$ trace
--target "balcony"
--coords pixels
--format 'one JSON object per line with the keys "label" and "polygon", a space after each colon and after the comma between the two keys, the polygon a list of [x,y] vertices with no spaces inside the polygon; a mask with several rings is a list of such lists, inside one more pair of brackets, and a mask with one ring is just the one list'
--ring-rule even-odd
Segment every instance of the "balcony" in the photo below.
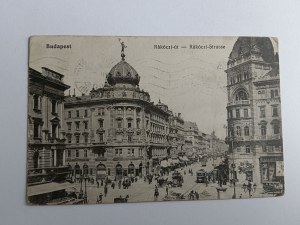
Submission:
{"label": "balcony", "polygon": [[89,161],[89,158],[84,157],[86,158],[80,157],[81,158],[78,157],[76,158],[66,158],[66,162],[85,162]]}
{"label": "balcony", "polygon": [[95,158],[95,161],[107,161],[107,158],[103,156],[99,156]]}
{"label": "balcony", "polygon": [[239,101],[234,101],[227,104],[227,107],[231,106],[244,105],[250,105],[250,100],[237,100]]}
{"label": "balcony", "polygon": [[64,138],[62,139],[58,138],[56,134],[51,134],[53,135],[49,134],[48,137],[48,141],[51,143],[59,144],[64,143],[66,139]]}
{"label": "balcony", "polygon": [[106,132],[105,131],[103,127],[101,127],[97,129],[96,132],[97,134],[102,133]]}
{"label": "balcony", "polygon": [[124,158],[121,156],[116,156],[118,157],[113,157],[113,161],[122,161]]}

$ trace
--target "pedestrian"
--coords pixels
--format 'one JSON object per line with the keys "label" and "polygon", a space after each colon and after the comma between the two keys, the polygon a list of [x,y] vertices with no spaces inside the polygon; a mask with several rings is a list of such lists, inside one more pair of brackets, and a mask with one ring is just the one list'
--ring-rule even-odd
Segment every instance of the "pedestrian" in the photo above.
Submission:
{"label": "pedestrian", "polygon": [[115,182],[112,182],[111,186],[113,190],[115,187]]}
{"label": "pedestrian", "polygon": [[249,197],[250,199],[252,195],[251,194],[252,188],[252,184],[251,180],[248,180],[248,183],[247,188],[249,193]]}
{"label": "pedestrian", "polygon": [[97,186],[98,189],[99,187],[99,182],[100,181],[96,180]]}
{"label": "pedestrian", "polygon": [[101,186],[103,186],[103,180],[101,178]]}
{"label": "pedestrian", "polygon": [[100,204],[101,203],[102,203],[103,194],[101,192],[99,195],[99,200],[98,198]]}
{"label": "pedestrian", "polygon": [[167,185],[166,188],[166,193],[168,197],[168,193],[169,189]]}
{"label": "pedestrian", "polygon": [[159,195],[158,188],[156,187],[154,193],[154,197],[156,201]]}
{"label": "pedestrian", "polygon": [[195,192],[196,198],[198,201],[200,196],[198,192]]}
{"label": "pedestrian", "polygon": [[107,185],[105,185],[104,188],[104,194],[106,198],[108,191]]}

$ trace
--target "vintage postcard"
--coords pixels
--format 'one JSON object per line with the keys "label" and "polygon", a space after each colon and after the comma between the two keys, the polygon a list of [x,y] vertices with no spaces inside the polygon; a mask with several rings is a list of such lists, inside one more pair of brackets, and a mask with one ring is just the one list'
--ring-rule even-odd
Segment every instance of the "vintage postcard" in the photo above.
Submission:
{"label": "vintage postcard", "polygon": [[278,38],[268,37],[154,37],[34,36],[29,41],[28,99],[27,190],[27,204],[34,205],[90,204],[191,200],[228,199],[238,199],[280,196],[284,194],[284,171],[278,46]]}

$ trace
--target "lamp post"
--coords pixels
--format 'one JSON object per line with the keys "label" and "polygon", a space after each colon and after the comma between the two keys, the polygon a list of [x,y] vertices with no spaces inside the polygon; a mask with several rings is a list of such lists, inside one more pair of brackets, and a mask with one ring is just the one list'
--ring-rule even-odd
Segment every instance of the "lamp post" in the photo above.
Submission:
{"label": "lamp post", "polygon": [[233,174],[232,183],[233,181],[234,192],[232,198],[232,199],[236,199],[236,189],[235,185],[237,180],[236,178],[236,174],[235,171],[236,173],[235,169],[236,165],[235,167],[234,161],[231,166],[232,166]]}
{"label": "lamp post", "polygon": [[236,182],[238,181],[237,178],[235,169],[236,167],[234,160],[233,144],[233,136],[232,138],[231,148],[232,154],[232,165],[231,163],[232,169],[232,181],[234,189],[234,193],[233,194],[232,199],[236,199]]}
{"label": "lamp post", "polygon": [[[80,187],[80,195],[79,193],[80,198],[83,198],[84,199],[84,203],[87,204],[87,189],[86,182],[89,178],[85,173],[84,175],[82,174],[79,178],[81,186]],[[85,184],[84,188],[85,187],[84,195],[83,192],[82,186],[83,184],[82,185],[83,181],[83,179],[85,183],[84,186]]]}

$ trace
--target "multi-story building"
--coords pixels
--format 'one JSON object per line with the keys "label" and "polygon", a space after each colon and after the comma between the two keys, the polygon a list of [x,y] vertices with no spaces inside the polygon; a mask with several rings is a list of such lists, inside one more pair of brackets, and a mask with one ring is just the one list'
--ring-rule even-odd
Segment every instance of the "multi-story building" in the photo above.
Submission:
{"label": "multi-story building", "polygon": [[194,122],[189,121],[185,121],[184,126],[185,124],[185,139],[191,141],[192,143],[192,148],[189,152],[188,155],[191,156],[201,155],[202,139],[201,135],[203,133],[199,134],[199,131],[197,124]]}
{"label": "multi-story building", "polygon": [[237,179],[241,182],[248,180],[252,180],[258,185],[268,181],[278,181],[282,178],[277,176],[276,165],[281,165],[283,160],[282,147],[281,122],[280,99],[279,95],[280,91],[279,80],[278,55],[274,53],[274,49],[270,39],[262,37],[256,38],[244,37],[240,37],[236,42],[229,57],[226,73],[227,73],[227,81],[228,103],[227,107],[228,117],[228,134],[226,140],[230,147],[231,164],[234,164],[232,172],[237,174]]}
{"label": "multi-story building", "polygon": [[[63,103],[64,99],[64,91],[70,87],[63,83],[63,75],[47,68],[43,67],[42,73],[30,68],[29,71],[29,79],[28,112],[28,140],[27,161],[28,177],[27,175],[28,193],[29,201],[41,203],[35,196],[45,194],[40,191],[43,190],[47,190],[46,185],[53,181],[59,182],[64,181],[69,172],[68,168],[65,164],[65,131],[62,129],[64,121],[64,107]],[[51,194],[46,197],[39,200],[48,201]],[[43,188],[39,187],[43,184]],[[57,185],[56,189],[60,189]]]}
{"label": "multi-story building", "polygon": [[140,77],[134,68],[126,62],[124,53],[122,52],[122,60],[114,66],[107,75],[104,87],[91,91],[89,95],[79,96],[70,96],[66,98],[65,109],[65,119],[67,143],[68,143],[67,150],[66,161],[73,168],[75,176],[82,173],[93,175],[100,179],[109,176],[115,177],[118,179],[124,176],[140,176],[155,172],[159,165],[161,160],[169,155],[170,146],[168,143],[169,121],[170,113],[167,106],[160,102],[156,105],[151,102],[149,93],[144,91],[139,88]]}
{"label": "multi-story building", "polygon": [[63,103],[64,99],[64,91],[70,87],[63,83],[63,75],[44,67],[41,73],[33,69],[29,69],[29,84],[28,107],[28,170],[39,168],[53,167],[65,165],[65,142],[64,131],[61,126],[64,122],[63,111],[64,113],[64,107]]}

